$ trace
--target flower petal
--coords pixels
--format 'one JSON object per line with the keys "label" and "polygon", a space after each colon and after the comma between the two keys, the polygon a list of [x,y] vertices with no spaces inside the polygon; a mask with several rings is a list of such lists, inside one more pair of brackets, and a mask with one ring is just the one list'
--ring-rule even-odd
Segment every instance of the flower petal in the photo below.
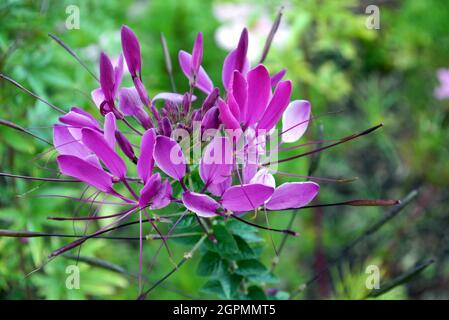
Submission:
{"label": "flower petal", "polygon": [[53,139],[54,147],[56,148],[60,155],[72,155],[81,158],[85,158],[91,154],[90,150],[77,140],[73,136],[67,126],[56,124],[53,128]]}
{"label": "flower petal", "polygon": [[103,192],[109,193],[113,193],[112,182],[112,177],[107,173],[101,169],[75,156],[69,155],[61,155],[57,157],[57,161],[61,172],[65,175],[73,177],[78,179],[94,187]]}
{"label": "flower petal", "polygon": [[220,137],[218,136],[213,138],[211,142],[205,147],[200,163],[199,172],[201,178],[206,185],[213,183],[219,183],[224,181],[231,175],[233,152],[232,145],[226,137]]}
{"label": "flower petal", "polygon": [[268,106],[265,111],[261,119],[258,124],[258,129],[264,129],[268,131],[272,129],[276,124],[287,107],[290,101],[292,89],[291,81],[283,81],[278,84]]}
{"label": "flower petal", "polygon": [[248,127],[255,123],[260,119],[264,112],[270,98],[271,94],[271,82],[269,74],[267,69],[262,65],[258,65],[257,67],[248,72],[247,78],[248,86],[248,96],[247,100],[248,108],[247,120],[245,123]]}
{"label": "flower petal", "polygon": [[140,155],[137,164],[137,169],[138,175],[143,181],[146,184],[147,181],[152,174],[154,163],[153,154],[156,141],[156,134],[155,129],[148,129],[144,134],[141,141],[140,151]]}
{"label": "flower petal", "polygon": [[[196,83],[196,87],[207,94],[213,91],[213,84],[203,67],[200,67],[197,74]],[[178,58],[180,66],[184,74],[190,79],[192,76],[192,56],[188,53],[182,50],[179,53]]]}
{"label": "flower petal", "polygon": [[137,91],[135,87],[130,87],[126,88],[121,88],[119,91],[119,108],[122,113],[127,116],[135,116],[139,110],[143,109],[143,104]]}
{"label": "flower petal", "polygon": [[231,211],[241,212],[255,209],[263,204],[274,192],[274,188],[261,184],[247,184],[239,186],[241,185],[234,186],[230,188],[225,191],[222,197],[222,203],[223,207]]}
{"label": "flower petal", "polygon": [[166,206],[171,202],[172,198],[172,188],[170,183],[169,180],[165,180],[162,184],[160,190],[156,196],[154,197],[152,205],[149,207],[152,209],[160,209]]}
{"label": "flower petal", "polygon": [[186,172],[186,160],[184,156],[181,148],[176,141],[168,137],[164,136],[159,136],[156,138],[156,142],[154,150],[154,159],[158,167],[164,172],[171,177],[177,180],[181,180],[184,176]]}
{"label": "flower petal", "polygon": [[108,144],[101,134],[91,129],[85,128],[82,131],[82,142],[92,151],[97,155],[99,159],[103,162],[113,175],[121,179],[125,178],[126,171],[126,167],[125,163],[119,156]]}
{"label": "flower petal", "polygon": [[271,85],[273,88],[277,86],[278,83],[282,80],[285,75],[287,71],[286,69],[283,69],[281,70],[275,74],[271,76]]}
{"label": "flower petal", "polygon": [[234,98],[239,108],[239,117],[236,119],[242,122],[246,122],[247,116],[247,103],[248,85],[246,80],[243,76],[239,71],[234,71],[232,81],[230,92]]}
{"label": "flower petal", "polygon": [[249,66],[249,60],[247,59],[248,41],[248,32],[246,28],[244,28],[241,34],[237,48],[233,50],[229,53],[225,59],[223,64],[222,79],[225,89],[229,89],[233,74],[236,69],[238,71],[244,75],[248,72]]}
{"label": "flower petal", "polygon": [[132,77],[139,76],[141,71],[141,55],[139,42],[136,36],[132,30],[127,26],[123,25],[121,29],[121,37],[122,47],[128,69]]}
{"label": "flower petal", "polygon": [[101,52],[100,57],[100,82],[101,88],[105,97],[105,100],[109,102],[114,100],[115,76],[114,69],[112,64],[109,58],[105,53]]}
{"label": "flower petal", "polygon": [[275,180],[273,175],[268,172],[270,171],[266,168],[263,168],[258,171],[251,180],[250,183],[253,184],[261,184],[269,186],[273,188],[277,187],[276,186]]}
{"label": "flower petal", "polygon": [[239,129],[240,125],[238,121],[236,120],[229,107],[222,99],[219,99],[218,104],[218,108],[220,112],[220,119],[226,129]]}
{"label": "flower petal", "polygon": [[188,191],[183,193],[182,198],[183,203],[187,209],[195,213],[199,216],[204,217],[212,217],[217,215],[217,211],[219,207],[219,203],[212,198],[204,194],[202,194]]}
{"label": "flower petal", "polygon": [[139,206],[142,208],[150,204],[155,197],[160,191],[162,185],[161,180],[160,174],[156,173],[149,178],[140,192],[139,202]]}
{"label": "flower petal", "polygon": [[197,35],[192,51],[192,73],[197,74],[201,65],[202,61],[203,53],[203,36],[201,32],[200,31]]}
{"label": "flower petal", "polygon": [[59,116],[59,121],[66,124],[76,128],[82,128],[86,127],[99,130],[99,125],[97,120],[91,115],[87,112],[80,108],[72,107],[70,111],[66,114],[60,117]]}
{"label": "flower petal", "polygon": [[301,138],[308,126],[310,117],[311,110],[311,106],[309,102],[305,100],[295,100],[289,104],[287,108],[283,114],[282,121],[282,141],[286,143],[294,142]]}
{"label": "flower petal", "polygon": [[207,190],[212,194],[216,196],[221,197],[225,191],[231,187],[232,182],[232,178],[230,177],[220,183],[212,183],[208,186]]}
{"label": "flower petal", "polygon": [[201,121],[201,127],[203,131],[209,129],[218,129],[219,125],[220,125],[219,116],[219,110],[217,107],[213,107],[207,111]]}
{"label": "flower petal", "polygon": [[[169,101],[173,102],[177,104],[181,104],[183,102],[184,96],[184,95],[176,93],[167,92],[163,92],[154,96],[152,100],[154,101],[158,100],[162,100]],[[196,100],[197,97],[193,95],[192,94],[191,100],[192,102]]]}
{"label": "flower petal", "polygon": [[117,129],[116,120],[116,118],[113,112],[109,112],[105,117],[104,128],[104,137],[110,148],[114,150],[115,146],[116,139],[115,137],[115,133]]}
{"label": "flower petal", "polygon": [[302,207],[306,205],[315,198],[319,191],[319,185],[313,182],[295,182],[291,183],[285,183],[276,188],[270,200],[266,203],[266,208],[270,210],[280,210],[294,208],[298,208]]}

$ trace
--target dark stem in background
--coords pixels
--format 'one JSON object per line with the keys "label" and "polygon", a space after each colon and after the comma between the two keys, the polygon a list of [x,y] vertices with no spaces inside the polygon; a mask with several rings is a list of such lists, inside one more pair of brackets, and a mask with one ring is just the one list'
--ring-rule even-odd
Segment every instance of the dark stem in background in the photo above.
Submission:
{"label": "dark stem in background", "polygon": [[99,80],[97,77],[88,67],[79,57],[75,52],[73,49],[72,49],[59,38],[51,33],[48,33],[48,36],[52,38],[55,41],[62,47],[72,56],[76,59],[97,82],[99,82]]}
{"label": "dark stem in background", "polygon": [[0,74],[0,78],[5,80],[9,82],[34,98],[42,102],[60,113],[65,114],[66,112],[58,107],[47,101],[41,97],[31,91],[16,81],[9,77],[1,73]]}
{"label": "dark stem in background", "polygon": [[0,125],[3,125],[18,131],[29,135],[51,146],[53,146],[53,144],[47,140],[36,135],[30,131],[12,122],[6,120],[0,119]]}
{"label": "dark stem in background", "polygon": [[159,280],[152,286],[138,297],[137,299],[140,300],[144,300],[148,294],[160,285],[175,272],[188,260],[192,258],[193,255],[201,245],[204,241],[206,239],[207,235],[203,235],[196,243],[189,252],[184,255],[184,256],[175,267]]}

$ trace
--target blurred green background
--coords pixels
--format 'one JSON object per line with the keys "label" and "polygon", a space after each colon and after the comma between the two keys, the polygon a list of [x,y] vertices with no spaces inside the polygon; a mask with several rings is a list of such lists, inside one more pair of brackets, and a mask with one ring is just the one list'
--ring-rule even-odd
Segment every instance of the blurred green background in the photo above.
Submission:
{"label": "blurred green background", "polygon": [[[150,94],[171,90],[159,38],[161,31],[165,34],[173,63],[176,84],[180,93],[189,87],[177,64],[177,52],[181,49],[190,50],[197,32],[202,31],[205,39],[204,66],[215,83],[220,83],[222,62],[228,50],[236,44],[241,28],[246,24],[250,33],[250,56],[254,65],[258,61],[268,32],[280,6],[285,5],[282,23],[266,61],[271,72],[287,67],[287,77],[294,82],[293,98],[310,100],[317,120],[311,123],[306,138],[311,140],[340,138],[382,122],[385,128],[373,134],[322,153],[315,176],[359,179],[349,183],[322,183],[318,202],[327,203],[359,198],[402,199],[414,190],[420,191],[408,206],[373,232],[373,228],[388,212],[388,208],[332,207],[300,211],[292,225],[301,236],[287,239],[274,273],[276,280],[263,287],[280,289],[278,298],[287,298],[289,293],[296,293],[293,298],[328,299],[357,299],[366,297],[366,269],[370,264],[380,267],[382,288],[391,288],[378,298],[405,299],[449,298],[449,219],[447,202],[449,195],[449,100],[437,100],[433,93],[438,84],[436,73],[439,68],[449,67],[449,3],[444,0],[410,1],[390,0],[355,1],[349,0],[234,1],[174,0],[131,1],[25,1],[3,0],[0,5],[0,71],[63,109],[78,106],[96,112],[89,93],[97,86],[94,79],[62,48],[47,35],[52,32],[70,46],[95,73],[101,49],[114,58],[121,52],[119,27],[125,23],[134,29],[142,45],[143,79]],[[49,252],[68,242],[59,238],[2,238],[0,242],[0,299],[135,299],[137,294],[138,247],[136,242],[99,239],[89,241],[82,246],[80,256],[100,259],[124,270],[80,261],[81,285],[80,290],[68,290],[65,285],[67,267],[76,262],[61,256],[41,269],[29,275],[44,262]],[[0,229],[40,231],[67,233],[83,230],[83,225],[46,220],[48,216],[66,216],[75,212],[86,213],[88,209],[61,198],[38,198],[47,194],[79,195],[81,190],[72,185],[62,186],[0,177]],[[41,177],[54,176],[54,165],[48,164],[49,157],[39,155],[49,151],[46,145],[7,127],[0,126],[0,171]],[[5,81],[0,81],[0,118],[15,122],[40,136],[51,139],[51,126],[57,119],[56,113]],[[207,278],[198,273],[199,256],[195,255],[161,286],[149,295],[149,299],[217,298],[213,289],[203,290]],[[262,245],[262,263],[269,269],[275,256],[272,243],[281,244],[282,236],[260,232],[257,241]],[[148,282],[154,282],[173,267],[164,251],[151,272],[145,272]],[[316,160],[304,159],[281,166],[280,170],[305,175]],[[71,5],[78,6],[80,15],[80,29],[66,29],[67,8]],[[371,4],[379,6],[380,29],[368,29],[366,7]],[[292,212],[270,214],[271,227],[286,228]],[[177,261],[190,248],[187,243],[169,241]],[[146,241],[144,257],[148,264],[160,243]],[[263,224],[266,220],[261,214],[256,220]],[[361,240],[351,247],[351,242],[361,236]],[[278,184],[289,177],[278,176]],[[317,280],[313,276],[326,269]]]}

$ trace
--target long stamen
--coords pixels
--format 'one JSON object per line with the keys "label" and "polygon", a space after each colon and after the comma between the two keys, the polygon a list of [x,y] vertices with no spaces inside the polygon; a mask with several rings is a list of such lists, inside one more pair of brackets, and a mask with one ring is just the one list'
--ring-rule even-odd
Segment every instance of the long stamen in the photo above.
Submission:
{"label": "long stamen", "polygon": [[298,233],[288,229],[276,229],[267,227],[250,222],[241,218],[234,214],[231,214],[230,216],[239,221],[249,225],[257,228],[275,232],[278,232],[294,236],[298,236],[299,235]]}
{"label": "long stamen", "polygon": [[266,210],[271,211],[286,211],[295,209],[296,210],[300,210],[304,209],[324,207],[341,206],[392,206],[396,205],[401,204],[401,200],[383,199],[354,199],[356,200],[351,200],[343,202],[331,203],[311,205],[305,206],[298,208],[293,208],[278,210]]}
{"label": "long stamen", "polygon": [[77,183],[81,182],[80,180],[72,179],[68,179],[50,178],[34,177],[30,176],[18,175],[13,174],[5,173],[0,172],[0,176],[12,178],[28,180],[37,181],[57,182],[70,183]]}
{"label": "long stamen", "polygon": [[287,158],[262,164],[262,166],[266,166],[275,163],[280,163],[285,162],[296,159],[316,153],[324,150],[338,145],[352,140],[357,138],[368,134],[382,127],[383,125],[384,124],[379,124],[360,133],[351,135],[342,139],[339,141],[330,145],[325,146],[320,148],[317,148],[305,153]]}
{"label": "long stamen", "polygon": [[99,80],[97,77],[87,66],[72,49],[59,38],[56,36],[50,33],[48,35],[61,46],[73,57],[78,61],[97,82],[99,82]]}
{"label": "long stamen", "polygon": [[47,144],[52,145],[54,145],[52,143],[47,140],[36,135],[30,131],[12,122],[6,120],[0,119],[0,125],[3,125],[11,128],[29,135]]}
{"label": "long stamen", "polygon": [[123,215],[119,218],[118,219],[92,234],[85,236],[54,251],[49,255],[49,259],[57,256],[82,244],[87,240],[104,232],[104,231],[125,218],[135,211],[136,207],[132,207],[127,213]]}
{"label": "long stamen", "polygon": [[59,112],[60,113],[65,114],[66,112],[58,107],[52,104],[39,96],[26,88],[22,85],[18,83],[18,82],[7,76],[1,73],[0,74],[0,78],[4,79],[11,83],[23,91],[27,93],[36,99],[44,103],[53,109]]}

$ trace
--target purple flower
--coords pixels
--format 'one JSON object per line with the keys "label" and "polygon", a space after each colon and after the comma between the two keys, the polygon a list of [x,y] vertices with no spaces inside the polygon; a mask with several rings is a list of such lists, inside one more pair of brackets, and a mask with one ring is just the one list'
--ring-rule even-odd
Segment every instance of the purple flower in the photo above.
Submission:
{"label": "purple flower", "polygon": [[449,98],[449,69],[445,69],[443,68],[437,70],[437,77],[439,81],[439,87],[436,88],[434,92],[434,96],[438,99],[440,100],[447,99]]}

